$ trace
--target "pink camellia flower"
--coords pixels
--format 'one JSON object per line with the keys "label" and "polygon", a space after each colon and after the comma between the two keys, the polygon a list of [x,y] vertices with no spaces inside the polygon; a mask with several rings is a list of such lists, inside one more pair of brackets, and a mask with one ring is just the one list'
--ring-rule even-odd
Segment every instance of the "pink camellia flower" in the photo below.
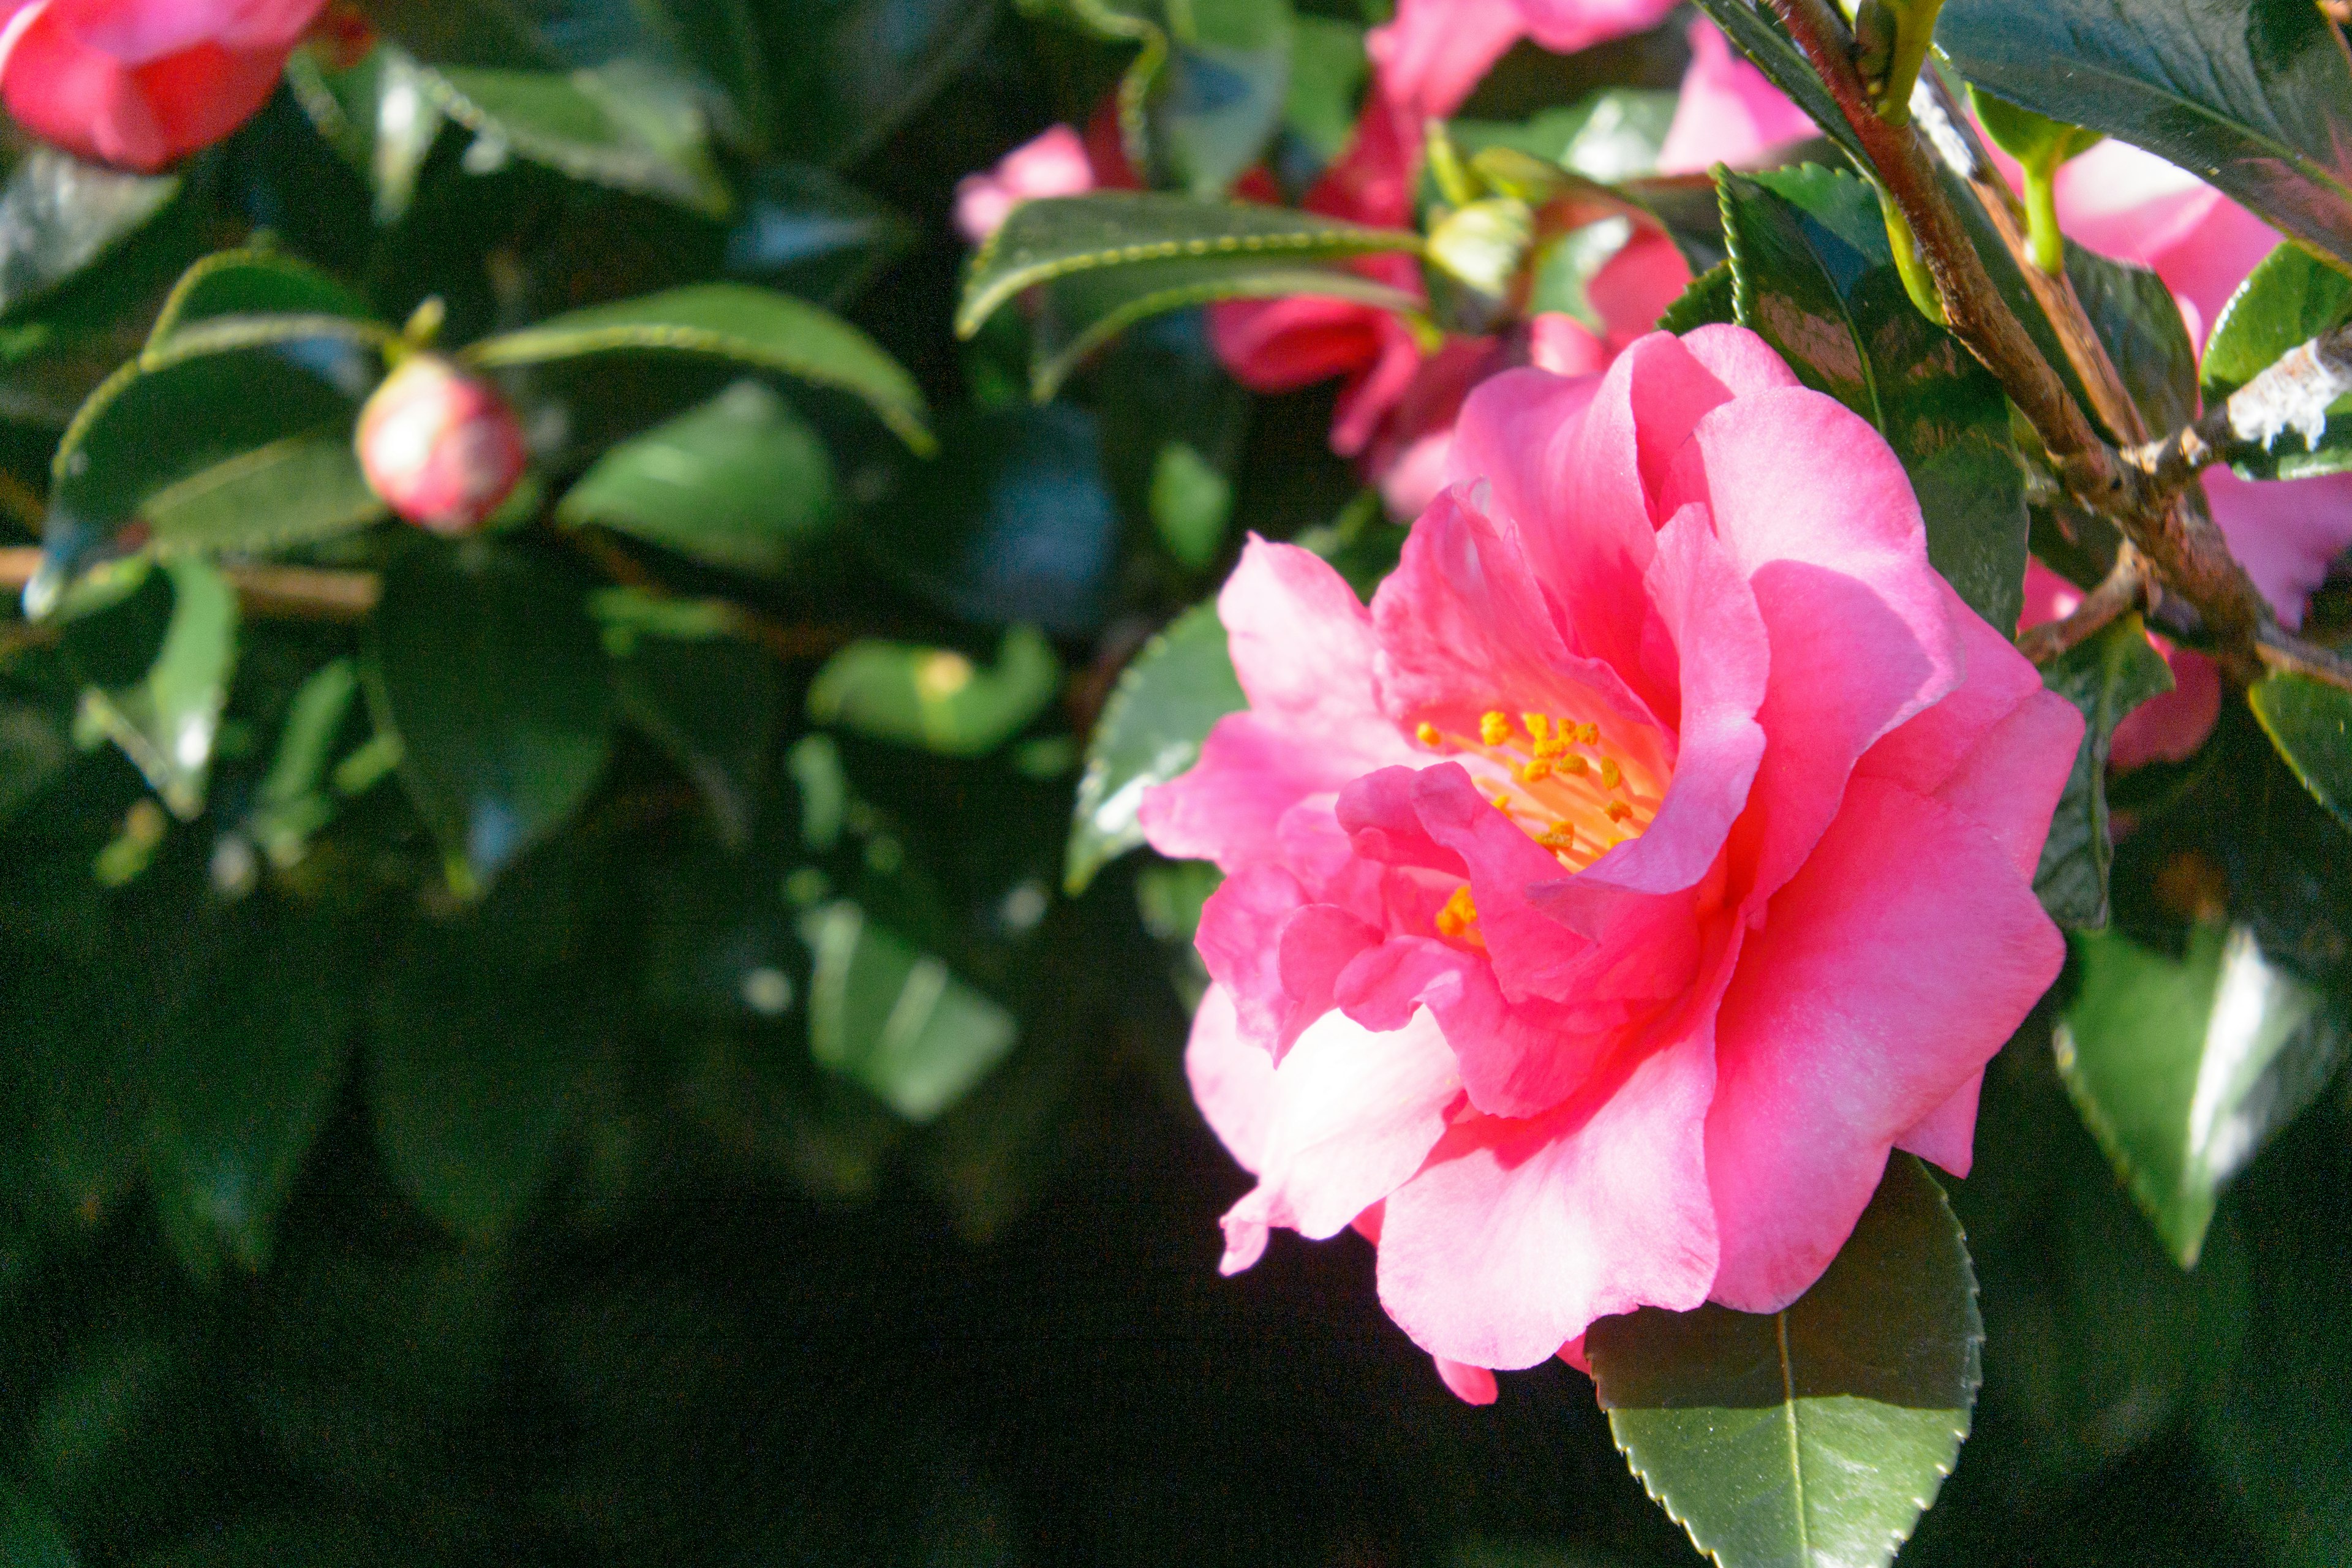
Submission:
{"label": "pink camellia flower", "polygon": [[1367,36],[1367,48],[1391,100],[1424,118],[1444,118],[1457,110],[1495,63],[1524,37],[1556,53],[1570,53],[1659,25],[1679,0],[1400,0],[1393,20]]}
{"label": "pink camellia flower", "polygon": [[257,111],[273,91],[289,54],[325,0],[0,0],[0,100],[16,121],[40,138],[84,157],[152,173],[227,135]]}
{"label": "pink camellia flower", "polygon": [[963,176],[956,187],[955,221],[960,231],[975,245],[993,235],[1018,204],[1032,199],[1084,195],[1097,188],[1097,180],[1085,141],[1070,126],[1059,123],[1005,156],[990,172]]}
{"label": "pink camellia flower", "polygon": [[1473,392],[1458,425],[1449,488],[1422,517],[1369,611],[1319,558],[1254,540],[1219,602],[1249,707],[1217,724],[1194,770],[1146,796],[1142,822],[1162,854],[1215,860],[1227,879],[1205,908],[1197,942],[1213,979],[1188,1046],[1188,1076],[1209,1122],[1258,1183],[1224,1217],[1226,1271],[1250,1267],[1276,1226],[1326,1238],[1352,1225],[1376,1240],[1381,1301],[1465,1397],[1491,1392],[1478,1369],[1523,1368],[1577,1346],[1593,1319],[1646,1305],[1777,1310],[1810,1287],[1843,1243],[1895,1147],[1967,1171],[1981,1069],[2058,973],[2064,947],[2030,884],[2083,721],[1929,567],[1917,503],[1899,462],[1869,424],[1798,382],[1759,337],[1725,326],[1639,339],[1599,377],[1509,371]]}
{"label": "pink camellia flower", "polygon": [[[2152,762],[2181,762],[2195,753],[2210,732],[2221,713],[2221,685],[2218,669],[2207,658],[2151,633],[2147,640],[2167,661],[2174,679],[2174,689],[2149,700],[2126,716],[2113,731],[2108,765],[2116,772],[2128,771]],[[2082,604],[2083,592],[2036,560],[2028,563],[2021,629],[2063,618]]]}
{"label": "pink camellia flower", "polygon": [[510,494],[528,464],[528,452],[518,420],[495,387],[436,354],[416,353],[409,355],[381,384],[362,410],[356,434],[356,449],[369,486],[395,513],[433,531],[450,534],[467,532],[491,515]]}
{"label": "pink camellia flower", "polygon": [[1814,123],[1746,58],[1711,21],[1695,19],[1686,34],[1693,56],[1681,84],[1675,111],[1660,152],[1660,174],[1703,173],[1720,162],[1742,168],[1761,164],[1773,149],[1814,134]]}

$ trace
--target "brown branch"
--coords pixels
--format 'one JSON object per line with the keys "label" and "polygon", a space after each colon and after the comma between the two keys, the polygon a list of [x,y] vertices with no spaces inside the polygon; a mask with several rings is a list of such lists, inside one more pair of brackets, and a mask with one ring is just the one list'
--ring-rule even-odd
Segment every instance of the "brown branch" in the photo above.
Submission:
{"label": "brown branch", "polygon": [[2057,620],[2030,627],[2016,638],[2021,652],[2037,665],[2048,663],[2095,635],[2118,617],[2137,608],[2151,587],[2143,558],[2128,543],[2123,547],[2109,575],[2089,593],[2074,611]]}
{"label": "brown branch", "polygon": [[[381,597],[382,579],[375,573],[269,564],[226,565],[222,573],[237,592],[245,612],[257,617],[342,622],[362,620],[373,612]],[[37,570],[43,554],[37,546],[0,547],[0,589],[19,592]]]}
{"label": "brown branch", "polygon": [[2161,495],[2184,491],[2196,474],[2213,463],[2251,458],[2269,451],[2279,438],[2293,432],[2313,447],[2326,429],[2327,407],[2352,390],[2352,323],[2347,323],[2298,345],[2223,401],[2207,408],[2198,419],[2173,435],[2125,450],[2122,459],[2148,475],[2150,488]]}
{"label": "brown branch", "polygon": [[[1770,7],[1837,102],[1880,184],[1908,225],[1943,298],[1952,331],[1998,378],[2042,441],[2062,482],[2085,505],[2115,521],[2161,584],[2196,609],[2223,666],[2241,679],[2252,679],[2263,669],[2267,649],[2296,641],[2277,629],[2268,606],[2210,521],[2154,483],[2148,470],[2126,461],[2102,439],[1998,291],[1961,223],[1915,129],[1892,125],[1877,112],[1851,58],[1851,36],[1830,0],[1768,0]],[[2324,650],[2298,644],[2295,655],[2323,668],[2336,661]]]}

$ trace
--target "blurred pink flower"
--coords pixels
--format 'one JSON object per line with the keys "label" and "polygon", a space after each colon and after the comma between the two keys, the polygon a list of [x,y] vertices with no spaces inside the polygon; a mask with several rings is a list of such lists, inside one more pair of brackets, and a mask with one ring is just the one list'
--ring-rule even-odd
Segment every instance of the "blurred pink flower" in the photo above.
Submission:
{"label": "blurred pink flower", "polygon": [[226,136],[257,111],[274,90],[288,56],[325,0],[0,0],[0,102],[34,135],[83,157],[152,173]]}
{"label": "blurred pink flower", "polygon": [[361,411],[354,443],[370,488],[397,514],[433,531],[452,534],[468,532],[490,516],[512,491],[528,464],[528,452],[518,420],[496,387],[436,353],[411,353],[380,385]]}
{"label": "blurred pink flower", "polygon": [[1570,53],[1658,25],[1674,8],[1678,0],[1401,0],[1392,21],[1370,33],[1366,46],[1391,99],[1423,118],[1445,118],[1455,111],[1496,62],[1523,37],[1555,53]]}
{"label": "blurred pink flower", "polygon": [[1693,58],[1682,82],[1675,112],[1660,152],[1660,174],[1701,173],[1721,163],[1741,167],[1759,165],[1772,149],[1815,134],[1813,123],[1725,37],[1713,23],[1702,18],[1693,21],[1687,35]]}
{"label": "blurred pink flower", "polygon": [[1476,1369],[1527,1367],[1573,1346],[1594,1318],[1646,1305],[1776,1310],[1808,1288],[1842,1245],[1896,1146],[1966,1172],[1981,1068],[2056,974],[2064,949],[2030,885],[2083,721],[1929,567],[1918,508],[1900,463],[1867,423],[1797,382],[1760,339],[1731,326],[1637,340],[1599,377],[1508,371],[1470,394],[1447,477],[1368,611],[1327,564],[1303,550],[1253,540],[1219,603],[1249,707],[1215,726],[1193,771],[1146,796],[1143,825],[1161,853],[1213,859],[1227,873],[1198,933],[1213,985],[1197,1014],[1186,1066],[1203,1113],[1258,1184],[1224,1218],[1227,1272],[1251,1266],[1275,1226],[1321,1238],[1354,1225],[1376,1239],[1381,1300],[1459,1393],[1486,1397]]}
{"label": "blurred pink flower", "polygon": [[1057,124],[1005,156],[991,171],[964,175],[956,187],[955,221],[960,231],[974,245],[985,240],[999,229],[1016,205],[1032,199],[1084,195],[1097,188],[1097,180],[1085,141],[1067,124]]}
{"label": "blurred pink flower", "polygon": [[[2218,670],[2209,659],[2150,632],[2147,641],[2167,661],[2175,681],[2175,689],[2148,700],[2127,715],[2114,730],[2109,760],[2111,769],[2123,773],[2152,762],[2181,762],[2194,754],[2210,732],[2219,717],[2222,689]],[[2021,629],[2063,618],[2082,604],[2083,592],[2036,560],[2028,563]]]}

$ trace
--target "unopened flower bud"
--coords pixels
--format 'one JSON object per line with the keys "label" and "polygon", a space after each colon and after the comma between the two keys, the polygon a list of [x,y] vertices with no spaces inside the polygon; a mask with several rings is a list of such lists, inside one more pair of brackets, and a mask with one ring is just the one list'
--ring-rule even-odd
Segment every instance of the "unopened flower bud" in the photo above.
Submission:
{"label": "unopened flower bud", "polygon": [[360,415],[356,441],[359,459],[372,489],[400,516],[436,532],[460,533],[471,531],[495,511],[513,489],[527,465],[527,448],[517,418],[495,387],[436,354],[415,353],[404,360],[373,395]]}

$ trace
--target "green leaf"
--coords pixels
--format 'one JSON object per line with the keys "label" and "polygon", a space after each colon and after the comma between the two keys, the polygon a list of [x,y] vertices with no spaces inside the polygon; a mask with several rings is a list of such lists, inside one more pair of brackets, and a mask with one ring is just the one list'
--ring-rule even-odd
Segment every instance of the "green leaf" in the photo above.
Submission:
{"label": "green leaf", "polygon": [[709,282],[558,316],[524,330],[480,340],[460,356],[478,369],[531,365],[615,352],[678,353],[728,361],[751,369],[777,372],[859,397],[912,448],[928,452],[931,444],[922,395],[908,374],[857,328],[816,306],[775,292],[740,284]]}
{"label": "green leaf", "polygon": [[149,495],[141,509],[148,528],[146,549],[162,558],[185,553],[259,553],[320,542],[367,528],[389,514],[367,483],[347,436],[327,434],[288,437],[195,472]]}
{"label": "green leaf", "polygon": [[77,719],[78,734],[111,741],[135,764],[167,806],[184,819],[193,819],[203,808],[206,780],[237,650],[237,601],[234,591],[217,570],[199,558],[183,557],[165,563],[173,595],[172,616],[162,647],[142,682],[113,692],[92,688],[84,692]]}
{"label": "green leaf", "polygon": [[2142,146],[2206,178],[2275,226],[2340,258],[2352,259],[2352,147],[2342,132],[2345,106],[2352,100],[2352,65],[2341,35],[2317,6],[2294,0],[2200,0],[2194,5],[2123,5],[2113,0],[2060,0],[2022,7],[2003,0],[1948,0],[1937,24],[1937,43],[1969,81],[2053,120],[2089,128]]}
{"label": "green leaf", "polygon": [[2065,269],[2086,315],[2116,369],[2123,384],[2152,430],[2169,431],[2188,423],[2198,414],[2197,355],[2174,296],[2159,276],[2147,268],[2106,258],[2070,241],[2065,247]]}
{"label": "green leaf", "polygon": [[2087,727],[2051,828],[2035,877],[2035,889],[2046,910],[2062,925],[2081,928],[2104,927],[2108,912],[2108,873],[2114,854],[2108,832],[2105,772],[2114,727],[2147,699],[2173,689],[2167,663],[2148,643],[2140,617],[2132,614],[2117,620],[2043,668],[2044,684],[2083,710]]}
{"label": "green leaf", "polygon": [[992,751],[1026,726],[1050,702],[1060,680],[1060,666],[1045,638],[1033,627],[1018,625],[1005,633],[994,668],[982,670],[960,652],[867,638],[853,644],[830,658],[809,687],[807,704],[811,720],[876,738],[953,756],[978,756]]}
{"label": "green leaf", "polygon": [[1170,173],[1195,195],[1219,197],[1261,156],[1281,125],[1291,70],[1294,18],[1290,0],[1189,0],[1167,9],[1171,52],[1154,84],[1148,110],[1155,151],[1164,151]]}
{"label": "green leaf", "polygon": [[289,89],[326,141],[368,180],[374,193],[374,216],[379,225],[394,225],[407,213],[427,159],[447,119],[425,89],[425,72],[406,50],[388,43],[378,46],[350,69],[334,70],[313,47],[298,47],[288,60],[284,78]]}
{"label": "green leaf", "polygon": [[818,1063],[863,1085],[909,1121],[927,1122],[954,1104],[1003,1060],[1019,1033],[1014,1019],[1003,1007],[952,974],[941,962],[872,922],[856,904],[841,900],[807,914],[801,932],[815,958],[809,1001],[811,1049]]}
{"label": "green leaf", "polygon": [[1148,505],[1160,543],[1181,563],[1195,570],[1205,568],[1223,549],[1234,503],[1233,483],[1187,442],[1173,440],[1162,447],[1153,468]]}
{"label": "green leaf", "polygon": [[1129,326],[1152,316],[1225,300],[1316,297],[1347,300],[1419,320],[1423,303],[1413,294],[1339,266],[1303,262],[1284,257],[1246,254],[1142,261],[1066,273],[1039,285],[1031,357],[1031,395],[1039,403],[1050,400],[1081,363]]}
{"label": "green leaf", "polygon": [[[2206,402],[2217,405],[2300,344],[2352,319],[2352,277],[2290,242],[2279,247],[2252,271],[2226,305],[2208,341],[2201,373]],[[2326,431],[2315,449],[2297,439],[2234,465],[2239,472],[2252,479],[2293,479],[2341,471],[2352,464],[2352,396],[2328,407]]]}
{"label": "green leaf", "polygon": [[986,0],[830,0],[826,3],[764,5],[768,59],[776,70],[775,98],[793,110],[782,117],[781,154],[841,170],[858,163],[877,149],[985,43],[997,23],[999,8]]}
{"label": "green leaf", "polygon": [[1370,68],[1364,48],[1365,29],[1355,23],[1313,15],[1294,17],[1288,89],[1283,111],[1283,128],[1307,148],[1318,165],[1328,165],[1342,153],[1356,129],[1359,101]]}
{"label": "green leaf", "polygon": [[2269,676],[2249,689],[2248,698],[2253,712],[2284,760],[2315,797],[2348,828],[2352,828],[2352,694],[2316,679],[2282,671]]}
{"label": "green leaf", "polygon": [[688,82],[646,61],[625,58],[597,68],[562,72],[450,67],[421,72],[421,88],[440,112],[476,134],[478,145],[502,149],[583,181],[666,198],[709,216],[724,216],[732,209],[733,196],[709,152],[709,123]]}
{"label": "green leaf", "polygon": [[[368,324],[373,319],[364,300],[331,278],[299,259],[264,247],[215,252],[194,264],[178,280],[151,329],[147,346],[151,352],[164,352],[175,338],[203,323],[246,317],[326,317]],[[379,338],[388,341],[391,331],[378,324]]]}
{"label": "green leaf", "polygon": [[7,1489],[0,1487],[0,1560],[13,1568],[77,1568],[78,1560],[52,1514]]}
{"label": "green leaf", "polygon": [[2046,118],[1991,94],[1971,89],[1969,102],[1989,138],[2029,170],[2046,177],[2061,164],[2096,145],[2103,138],[2100,133]]}
{"label": "green leaf", "polygon": [[16,164],[0,193],[0,314],[15,313],[82,272],[156,216],[181,189],[177,176],[151,177],[121,173],[79,161],[62,152],[37,145]]}
{"label": "green leaf", "polygon": [[1241,262],[1258,271],[1278,262],[1293,272],[1312,276],[1315,264],[1385,252],[1419,254],[1423,241],[1410,231],[1373,228],[1285,208],[1206,202],[1167,194],[1099,193],[1090,195],[1023,202],[971,260],[955,324],[959,334],[969,339],[1005,302],[1028,289],[1077,273],[1130,268],[1146,263],[1191,262],[1192,270],[1171,273],[1154,287],[1132,286],[1129,293],[1195,292],[1177,305],[1220,296],[1198,293],[1213,275],[1200,264]]}
{"label": "green leaf", "polygon": [[384,971],[369,1001],[367,1099],[379,1148],[393,1179],[426,1214],[463,1237],[492,1242],[508,1234],[543,1187],[579,1100],[585,1070],[611,1032],[610,999],[598,974],[581,956],[583,889],[566,870],[533,864],[504,880],[487,899],[457,920],[415,931]]}
{"label": "green leaf", "polygon": [[1917,315],[1895,265],[1876,199],[1866,184],[1850,175],[1811,165],[1752,176],[1725,171],[1720,183],[1738,320],[1770,342],[1805,384],[1841,401],[1880,428],[1910,476],[1926,520],[1929,559],[1967,603],[1996,628],[2013,628],[2021,611],[2028,520],[2005,398],[1998,382],[1950,334]]}
{"label": "green leaf", "polygon": [[1682,1314],[1650,1309],[1594,1322],[1586,1342],[1599,1398],[1618,1444],[1652,1494],[1724,1568],[1861,1568],[1889,1563],[1955,1464],[1979,1383],[1983,1334],[1968,1248],[1941,1190],[1915,1158],[1898,1152],[1844,1247],[1815,1286],[1782,1313],[1750,1316],[1709,1304]]}
{"label": "green leaf", "polygon": [[2341,1021],[2323,1011],[2319,994],[2268,961],[2252,931],[2208,921],[2192,928],[2184,957],[2175,960],[2115,931],[2078,932],[2072,939],[2082,965],[2081,987],[2053,1035],[2060,1073],[2087,1124],[2181,1268],[2195,1267],[2221,1191],[2277,1130],[2303,1110],[2328,1080],[2347,1043]]}
{"label": "green leaf", "polygon": [[678,637],[638,634],[614,659],[615,690],[621,715],[653,741],[694,781],[727,843],[739,847],[748,843],[765,794],[782,712],[782,675],[769,655],[733,636]]}
{"label": "green leaf", "polygon": [[798,551],[826,531],[837,510],[831,458],[814,429],[777,394],[758,381],[743,380],[709,402],[608,451],[570,490],[557,508],[558,520],[568,525],[600,524],[725,569],[768,574],[783,573]]}
{"label": "green leaf", "polygon": [[188,1239],[183,1257],[202,1260],[224,1242],[241,1268],[258,1272],[270,1261],[277,1219],[334,1105],[351,1041],[354,981],[348,952],[331,929],[314,921],[282,916],[243,921],[175,1012],[174,1026],[154,1042],[150,1075],[153,1124],[150,1166],[170,1228]]}
{"label": "green leaf", "polygon": [[372,628],[364,671],[370,704],[379,727],[399,736],[402,776],[420,813],[444,846],[453,882],[462,893],[476,890],[528,849],[558,830],[582,805],[602,773],[612,740],[613,703],[603,643],[574,584],[524,556],[478,541],[454,547],[422,542],[392,562]]}
{"label": "green leaf", "polygon": [[1141,649],[1118,679],[1090,738],[1066,856],[1065,888],[1073,898],[1083,891],[1102,866],[1144,843],[1138,814],[1145,792],[1188,771],[1199,759],[1201,745],[1217,720],[1247,705],[1228,653],[1226,635],[1213,599],[1186,611]]}
{"label": "green leaf", "polygon": [[72,761],[73,750],[60,724],[45,710],[30,704],[0,701],[0,826],[5,826],[61,775]]}
{"label": "green leaf", "polygon": [[1660,318],[1659,330],[1681,334],[1705,324],[1737,324],[1736,285],[1730,262],[1726,261],[1698,275]]}
{"label": "green leaf", "polygon": [[347,658],[332,660],[308,678],[294,695],[270,768],[258,787],[246,829],[275,865],[285,868],[299,862],[310,837],[331,817],[334,807],[323,788],[332,747],[360,692],[356,663]]}
{"label": "green leaf", "polygon": [[915,243],[919,232],[908,219],[856,186],[821,169],[781,163],[756,171],[744,182],[740,217],[727,237],[724,258],[728,273],[836,307],[863,289],[891,258]]}
{"label": "green leaf", "polygon": [[1602,184],[1613,184],[1654,173],[1677,100],[1675,93],[1632,88],[1612,88],[1592,94],[1570,107],[1548,110],[1522,122],[1458,120],[1448,122],[1447,132],[1475,167],[1485,151],[1501,146],[1525,153]]}

